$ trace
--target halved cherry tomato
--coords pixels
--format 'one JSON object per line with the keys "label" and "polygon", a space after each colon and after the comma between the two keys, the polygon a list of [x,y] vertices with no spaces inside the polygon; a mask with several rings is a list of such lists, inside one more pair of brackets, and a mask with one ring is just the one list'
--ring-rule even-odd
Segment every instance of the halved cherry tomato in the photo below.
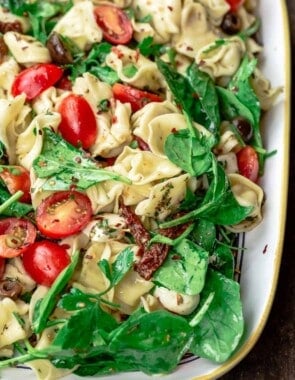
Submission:
{"label": "halved cherry tomato", "polygon": [[95,116],[93,111],[86,99],[79,95],[71,94],[62,100],[59,109],[61,116],[61,122],[59,125],[59,130],[63,138],[73,145],[77,146],[81,145],[84,149],[88,149],[95,141],[97,136],[98,130]]}
{"label": "halved cherry tomato", "polygon": [[6,258],[10,258],[18,256],[23,253],[30,244],[34,243],[36,236],[36,229],[33,224],[29,221],[24,219],[12,218],[8,218],[0,220],[0,256]]}
{"label": "halved cherry tomato", "polygon": [[250,146],[246,146],[240,150],[237,154],[237,158],[238,166],[240,174],[244,176],[254,182],[256,182],[258,178],[259,172],[259,165],[258,156],[255,150]]}
{"label": "halved cherry tomato", "polygon": [[230,5],[231,9],[232,12],[236,12],[239,8],[244,2],[246,0],[226,0],[229,5]]}
{"label": "halved cherry tomato", "polygon": [[5,271],[6,261],[4,258],[0,257],[0,280],[1,280]]}
{"label": "halved cherry tomato", "polygon": [[55,279],[66,266],[68,266],[70,262],[70,258],[65,248],[55,243],[48,241],[44,240],[35,243],[29,246],[23,255],[23,264],[26,271],[37,283],[43,285],[47,286],[51,286]]}
{"label": "halved cherry tomato", "polygon": [[91,203],[87,195],[77,191],[72,190],[70,191],[61,191],[53,194],[43,200],[37,208],[36,213],[36,218],[37,226],[41,233],[47,237],[55,239],[63,238],[77,233],[83,229],[90,220],[92,213]]}
{"label": "halved cherry tomato", "polygon": [[148,103],[151,102],[161,102],[164,100],[156,94],[141,90],[132,87],[124,84],[116,83],[112,87],[114,98],[121,101],[123,103],[129,102],[131,105],[132,111],[135,112],[140,109]]}
{"label": "halved cherry tomato", "polygon": [[28,68],[20,72],[16,77],[13,83],[12,88],[12,95],[15,96],[25,92],[27,100],[31,100],[40,94],[45,90],[56,83],[63,75],[63,70],[58,66],[53,64],[46,63],[42,64],[39,64]]}
{"label": "halved cherry tomato", "polygon": [[3,169],[0,173],[0,178],[4,181],[6,186],[11,194],[13,194],[20,190],[24,193],[20,199],[20,201],[24,202],[29,203],[31,199],[30,192],[30,186],[31,186],[29,173],[26,169],[21,166],[10,166]]}
{"label": "halved cherry tomato", "polygon": [[94,8],[94,11],[97,23],[102,30],[104,39],[113,44],[125,44],[129,43],[132,37],[133,31],[131,22],[125,12],[119,8],[115,6],[111,5],[99,5]]}

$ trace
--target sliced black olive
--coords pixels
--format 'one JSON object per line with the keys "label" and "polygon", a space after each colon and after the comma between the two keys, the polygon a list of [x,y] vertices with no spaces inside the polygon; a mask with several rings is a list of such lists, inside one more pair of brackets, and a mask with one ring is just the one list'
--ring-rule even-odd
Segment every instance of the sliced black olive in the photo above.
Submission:
{"label": "sliced black olive", "polygon": [[11,279],[7,279],[0,281],[0,299],[6,297],[8,297],[15,300],[16,299],[19,297],[22,291],[22,287],[19,281]]}
{"label": "sliced black olive", "polygon": [[51,57],[54,62],[62,65],[64,64],[68,64],[73,62],[73,58],[71,53],[69,49],[67,48],[63,42],[61,37],[58,33],[54,32],[52,32],[47,41],[46,45],[50,53]]}
{"label": "sliced black olive", "polygon": [[223,31],[225,33],[229,35],[234,35],[240,32],[241,28],[241,22],[240,18],[238,14],[234,12],[229,12],[224,16],[223,20],[221,24],[221,28]]}
{"label": "sliced black olive", "polygon": [[249,121],[244,118],[240,116],[235,118],[232,121],[232,123],[237,130],[241,136],[244,142],[248,143],[251,139],[253,135],[253,129]]}

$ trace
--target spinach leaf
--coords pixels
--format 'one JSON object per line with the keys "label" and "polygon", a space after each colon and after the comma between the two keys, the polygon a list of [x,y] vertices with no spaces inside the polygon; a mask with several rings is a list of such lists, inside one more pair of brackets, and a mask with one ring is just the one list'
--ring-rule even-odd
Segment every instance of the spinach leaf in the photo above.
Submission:
{"label": "spinach leaf", "polygon": [[213,253],[210,257],[210,266],[214,269],[215,269],[226,277],[232,279],[234,278],[234,272],[235,262],[232,250],[230,247],[223,245],[218,245],[215,249]]}
{"label": "spinach leaf", "polygon": [[59,275],[56,279],[51,287],[48,291],[44,298],[40,299],[36,304],[33,314],[32,328],[35,333],[39,333],[43,331],[47,324],[50,315],[55,307],[57,302],[57,298],[72,276],[77,265],[79,260],[79,251],[76,251],[72,257],[72,261]]}
{"label": "spinach leaf", "polygon": [[219,97],[220,107],[223,116],[225,120],[231,120],[238,116],[241,116],[248,120],[253,127],[254,124],[254,119],[252,113],[247,106],[242,103],[237,97],[235,93],[227,89],[222,87],[216,86],[217,93]]}
{"label": "spinach leaf", "polygon": [[172,249],[162,266],[154,273],[153,280],[155,284],[159,285],[183,294],[192,295],[200,294],[204,286],[208,262],[208,252],[188,239],[183,239],[177,246]]}
{"label": "spinach leaf", "polygon": [[168,64],[158,58],[157,57],[156,62],[159,70],[163,75],[175,99],[175,101],[181,108],[193,121],[197,122],[202,125],[208,127],[211,123],[202,107],[201,103],[196,94],[194,90],[191,86],[188,79],[184,76],[179,73],[175,70]]}
{"label": "spinach leaf", "polygon": [[220,116],[218,96],[216,90],[215,85],[211,77],[207,74],[198,69],[197,65],[193,64],[188,68],[187,72],[187,76],[190,84],[192,88],[197,95],[199,99],[203,109],[211,122],[210,126],[208,128],[212,133],[217,134],[219,129],[220,123]]}
{"label": "spinach leaf", "polygon": [[192,135],[191,131],[187,129],[183,129],[169,135],[166,140],[164,146],[165,153],[170,161],[188,173],[192,176],[199,176],[203,174],[208,171],[211,165],[212,155],[211,151],[205,146],[201,142],[202,140],[198,139]]}
{"label": "spinach leaf", "polygon": [[[24,216],[33,210],[33,208],[31,205],[23,203],[18,201],[15,201],[12,203],[7,207],[3,210],[1,214],[5,216],[22,217]],[[6,202],[11,198],[11,194],[5,189],[0,185],[0,204],[4,204]]]}
{"label": "spinach leaf", "polygon": [[42,150],[40,156],[35,159],[33,163],[33,168],[38,178],[48,178],[43,187],[44,190],[67,190],[74,186],[80,189],[84,190],[93,185],[106,180],[112,180],[121,181],[127,183],[131,183],[128,179],[114,172],[108,171],[97,166],[97,164],[86,156],[84,152],[74,147],[48,128],[43,129],[44,137]]}
{"label": "spinach leaf", "polygon": [[240,297],[239,284],[236,282],[227,278],[221,274],[210,269],[208,270],[205,287],[201,295],[200,309],[207,300],[210,294],[214,293],[214,297],[205,313],[197,325],[193,329],[194,331],[193,340],[189,350],[195,354],[211,360],[220,363],[228,359],[233,352],[237,347],[244,331],[244,322]]}
{"label": "spinach leaf", "polygon": [[183,318],[163,310],[156,310],[158,311],[147,313],[137,313],[121,324],[112,334],[112,338],[109,344],[110,353],[114,355],[117,364],[128,363],[136,369],[140,370],[148,374],[163,373],[171,372],[177,365],[182,356],[187,350],[190,343],[192,330],[187,321]]}
{"label": "spinach leaf", "polygon": [[[105,342],[101,334],[105,334],[105,332],[109,332],[116,328],[118,325],[114,318],[108,313],[102,310],[100,306],[94,302],[92,302],[76,312],[68,318],[66,322],[58,332],[54,339],[52,345],[63,349],[78,350],[81,352],[88,353],[90,346],[98,346],[105,345]],[[83,326],[78,335],[77,333],[77,326]]]}
{"label": "spinach leaf", "polygon": [[209,252],[212,252],[215,242],[217,238],[217,233],[215,224],[213,222],[203,219],[201,219],[195,223],[194,228],[190,236],[193,241],[204,249]]}

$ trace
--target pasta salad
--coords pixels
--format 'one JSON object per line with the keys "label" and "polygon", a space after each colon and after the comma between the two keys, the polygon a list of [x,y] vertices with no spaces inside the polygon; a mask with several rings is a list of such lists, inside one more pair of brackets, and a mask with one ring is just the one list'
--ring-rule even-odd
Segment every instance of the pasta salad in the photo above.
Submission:
{"label": "pasta salad", "polygon": [[258,181],[264,170],[264,162],[273,152],[266,151],[261,133],[261,115],[272,106],[281,90],[273,87],[258,67],[262,47],[259,40],[260,19],[256,16],[256,0],[116,0],[111,2],[96,0],[0,0],[0,9],[0,364],[0,368],[24,364],[34,369],[38,379],[57,379],[71,373],[81,376],[95,376],[131,371],[141,371],[149,375],[171,373],[185,355],[195,355],[219,363],[225,362],[239,346],[245,327],[236,266],[240,234],[254,229],[263,219],[264,192]]}

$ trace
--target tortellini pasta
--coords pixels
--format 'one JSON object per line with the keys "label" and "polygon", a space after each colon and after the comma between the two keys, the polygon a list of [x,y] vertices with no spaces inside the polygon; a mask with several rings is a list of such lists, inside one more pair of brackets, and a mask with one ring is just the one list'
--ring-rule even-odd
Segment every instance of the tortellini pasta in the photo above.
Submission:
{"label": "tortellini pasta", "polygon": [[[135,10],[135,15],[138,20],[144,19],[146,17],[150,18],[150,23],[151,27],[154,31],[152,35],[156,43],[165,43],[169,41],[172,35],[179,33],[180,18],[181,12],[181,0],[166,0],[159,2],[154,2],[146,0],[133,0],[132,4]],[[141,23],[138,29],[142,27],[144,28],[144,23]]]}
{"label": "tortellini pasta", "polygon": [[202,4],[193,2],[192,0],[186,0],[181,14],[181,20],[180,33],[174,37],[172,42],[177,52],[194,59],[199,50],[205,46],[209,44],[214,42],[217,36],[212,29],[208,21],[207,17],[206,10]]}
{"label": "tortellini pasta", "polygon": [[69,38],[82,50],[86,50],[90,48],[93,44],[102,41],[102,32],[98,26],[96,22],[93,9],[93,5],[91,1],[84,1],[76,4],[61,18],[55,26],[53,30],[58,33]]}
{"label": "tortellini pasta", "polygon": [[11,57],[9,59],[4,61],[0,66],[0,98],[3,99],[8,97],[11,96],[11,90],[12,86],[15,76],[19,73],[20,69],[20,68],[16,61]]}
{"label": "tortellini pasta", "polygon": [[21,317],[26,315],[28,310],[28,305],[24,302],[19,300],[15,301],[9,298],[5,298],[0,301],[1,316],[0,319],[0,348],[11,344],[23,339],[27,336],[26,326],[21,326],[18,321],[14,314],[15,313],[19,314]]}
{"label": "tortellini pasta", "polygon": [[229,179],[231,186],[232,191],[235,197],[240,204],[245,207],[253,207],[253,210],[249,216],[245,220],[238,224],[234,226],[227,226],[228,229],[234,232],[238,232],[249,231],[256,227],[260,223],[262,219],[262,207],[264,199],[264,193],[261,187],[256,184],[245,177],[239,174],[229,174]]}
{"label": "tortellini pasta", "polygon": [[30,66],[39,63],[46,63],[51,62],[51,58],[48,49],[39,41],[36,38],[16,32],[12,31],[5,33],[4,40],[10,51],[17,62],[21,64],[26,66]]}
{"label": "tortellini pasta", "polygon": [[246,50],[245,44],[240,37],[232,37],[228,39],[225,39],[223,43],[219,46],[214,42],[204,47],[197,53],[196,58],[196,62],[199,66],[202,71],[206,72],[214,78],[225,76],[229,77],[235,74],[240,64],[242,58]]}
{"label": "tortellini pasta", "polygon": [[156,63],[145,57],[137,51],[129,48],[123,45],[118,45],[106,56],[106,64],[117,72],[120,79],[124,82],[132,85],[138,88],[143,88],[148,89],[151,91],[156,91],[164,87],[164,83],[163,78],[159,71],[158,71]]}
{"label": "tortellini pasta", "polygon": [[230,6],[228,2],[225,0],[199,0],[200,3],[205,6],[208,12],[211,21],[213,25],[217,25],[218,26],[221,24],[222,20],[226,13],[230,10]]}

